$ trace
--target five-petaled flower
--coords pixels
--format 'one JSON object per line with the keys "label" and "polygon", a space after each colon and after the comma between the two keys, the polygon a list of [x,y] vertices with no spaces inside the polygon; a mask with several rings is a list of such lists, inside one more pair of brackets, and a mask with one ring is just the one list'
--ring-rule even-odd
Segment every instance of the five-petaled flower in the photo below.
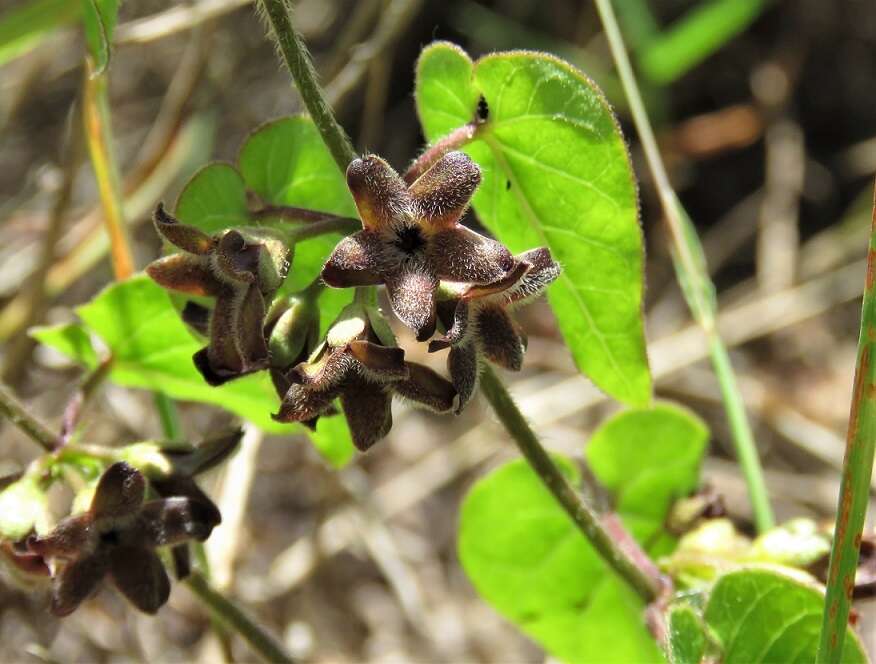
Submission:
{"label": "five-petaled flower", "polygon": [[196,365],[209,384],[218,385],[241,375],[268,368],[268,348],[263,330],[266,311],[266,302],[282,284],[289,266],[289,249],[283,241],[262,229],[229,229],[211,236],[194,227],[179,223],[159,204],[154,214],[155,227],[163,237],[182,251],[154,261],[146,269],[148,275],[163,287],[191,295],[216,297],[216,302],[208,321],[209,345],[193,356]]}
{"label": "five-petaled flower", "polygon": [[515,257],[518,261],[517,267],[503,279],[486,286],[467,286],[454,296],[439,302],[438,310],[447,332],[444,336],[430,342],[429,351],[433,352],[450,347],[447,363],[452,382],[459,395],[458,413],[471,397],[477,387],[480,365],[484,358],[504,368],[514,371],[521,370],[527,343],[525,334],[510,314],[511,310],[539,296],[560,275],[560,267],[552,258],[548,248],[538,248]]}
{"label": "five-petaled flower", "polygon": [[146,484],[143,475],[125,462],[118,462],[109,467],[100,478],[88,512],[64,518],[47,536],[31,536],[26,543],[30,551],[52,561],[55,566],[51,610],[57,616],[67,616],[97,589],[104,576],[109,574],[118,590],[141,611],[153,614],[168,600],[170,583],[162,562],[155,551],[156,547],[173,545],[192,539],[205,540],[218,523],[218,514],[200,502],[187,497],[174,497],[144,502]]}
{"label": "five-petaled flower", "polygon": [[434,333],[436,318],[435,296],[440,280],[481,285],[493,283],[507,276],[516,263],[509,251],[501,244],[460,225],[459,221],[480,181],[480,168],[463,152],[451,152],[440,159],[409,187],[385,161],[373,154],[354,160],[347,169],[347,181],[356,203],[364,229],[345,238],[336,247],[322,270],[322,278],[329,286],[342,287],[385,284],[392,309],[401,321],[415,332],[419,341],[427,340]]}
{"label": "five-petaled flower", "polygon": [[296,366],[287,375],[290,386],[274,419],[285,422],[307,422],[329,410],[335,398],[339,397],[355,445],[363,452],[388,433],[392,425],[391,402],[393,393],[437,412],[450,412],[455,405],[456,393],[451,384],[428,367],[405,361],[403,350],[395,346],[388,327],[377,310],[354,303],[345,309],[329,331],[325,340],[307,361]]}

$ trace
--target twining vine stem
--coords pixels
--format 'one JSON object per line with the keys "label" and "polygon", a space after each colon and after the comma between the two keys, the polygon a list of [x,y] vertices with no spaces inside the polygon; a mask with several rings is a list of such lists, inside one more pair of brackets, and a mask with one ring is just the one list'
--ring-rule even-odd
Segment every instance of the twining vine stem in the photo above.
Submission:
{"label": "twining vine stem", "polygon": [[292,76],[308,111],[329,150],[342,172],[346,171],[347,166],[356,156],[349,138],[335,118],[316,79],[316,75],[309,52],[292,24],[289,6],[285,0],[259,0],[258,6],[264,14],[269,24],[280,54]]}
{"label": "twining vine stem", "polygon": [[700,242],[670,183],[626,50],[610,0],[594,0],[604,29],[658,193],[673,243],[673,261],[685,297],[695,319],[706,334],[713,367],[718,380],[739,463],[746,481],[757,528],[761,533],[774,525],[774,518],[757,449],[726,347],[716,328],[715,319],[714,287],[705,269]]}
{"label": "twining vine stem", "polygon": [[[482,389],[498,417],[539,477],[568,513],[576,525],[608,563],[646,602],[654,601],[660,594],[660,579],[653,578],[637,565],[621,544],[612,537],[600,522],[599,515],[587,506],[564,478],[517,407],[504,385],[490,368],[486,366],[481,381]],[[346,135],[336,121],[315,78],[307,49],[293,27],[286,0],[259,0],[259,5],[266,15],[282,56],[290,70],[305,104],[342,172],[356,156]],[[476,120],[472,124],[464,126],[425,152],[407,171],[405,178],[411,181],[449,150],[462,145],[474,138],[477,129]]]}

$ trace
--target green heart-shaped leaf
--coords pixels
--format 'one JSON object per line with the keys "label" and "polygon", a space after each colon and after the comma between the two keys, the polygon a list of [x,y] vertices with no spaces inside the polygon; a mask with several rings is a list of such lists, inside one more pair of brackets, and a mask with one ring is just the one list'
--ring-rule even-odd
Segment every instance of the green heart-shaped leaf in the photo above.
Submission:
{"label": "green heart-shaped leaf", "polygon": [[548,246],[565,271],[547,293],[562,332],[579,368],[611,396],[633,405],[647,405],[652,393],[642,320],[643,252],[636,185],[625,143],[611,109],[595,85],[571,65],[544,53],[515,52],[491,54],[473,63],[461,49],[446,43],[436,43],[424,49],[417,66],[416,102],[426,138],[432,141],[473,120],[481,95],[488,103],[489,119],[479,130],[475,141],[464,148],[483,169],[482,183],[472,202],[479,218],[494,235],[516,253],[541,245]]}

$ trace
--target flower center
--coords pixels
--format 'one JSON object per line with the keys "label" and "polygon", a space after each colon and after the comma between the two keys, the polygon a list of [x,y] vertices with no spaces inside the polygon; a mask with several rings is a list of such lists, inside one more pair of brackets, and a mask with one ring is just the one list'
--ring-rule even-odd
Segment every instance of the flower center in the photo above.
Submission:
{"label": "flower center", "polygon": [[119,544],[120,540],[120,535],[118,531],[114,529],[111,529],[100,534],[100,540],[102,544],[109,545],[115,545]]}
{"label": "flower center", "polygon": [[396,237],[392,243],[403,252],[410,255],[415,253],[421,249],[425,244],[425,240],[422,235],[421,230],[415,226],[406,227],[397,232]]}

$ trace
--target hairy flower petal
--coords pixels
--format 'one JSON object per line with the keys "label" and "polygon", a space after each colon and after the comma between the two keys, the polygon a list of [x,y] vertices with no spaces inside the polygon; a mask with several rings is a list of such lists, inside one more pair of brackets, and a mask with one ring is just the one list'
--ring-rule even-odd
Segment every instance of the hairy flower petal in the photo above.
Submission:
{"label": "hairy flower petal", "polygon": [[413,202],[403,181],[387,162],[375,155],[367,155],[361,158],[353,160],[349,165],[346,173],[347,183],[356,203],[365,230],[379,230],[395,224],[399,218],[411,216],[414,208]]}
{"label": "hairy flower petal", "polygon": [[154,614],[167,602],[170,592],[170,582],[161,560],[153,551],[135,547],[120,547],[112,551],[110,562],[110,573],[117,588],[136,608],[148,614]]}
{"label": "hairy flower petal", "polygon": [[462,152],[455,151],[445,155],[410,186],[410,193],[416,204],[418,211],[427,223],[436,228],[450,226],[456,223],[465,211],[473,194],[481,180],[481,171],[468,155]]}
{"label": "hairy flower petal", "polygon": [[203,296],[215,296],[221,292],[224,286],[211,272],[205,259],[184,254],[175,254],[155,260],[146,267],[147,275],[164,288],[190,295]]}
{"label": "hairy flower petal", "polygon": [[340,393],[342,389],[342,385],[333,385],[321,390],[309,385],[293,384],[288,390],[282,400],[279,412],[271,416],[274,420],[282,422],[306,422],[323,414],[330,409],[333,401]]}
{"label": "hairy flower petal", "polygon": [[408,378],[408,369],[404,360],[405,354],[403,349],[396,347],[389,347],[366,341],[358,340],[349,343],[347,347],[350,354],[368,371],[369,375],[380,381],[393,381]]}
{"label": "hairy flower petal", "polygon": [[561,270],[559,264],[554,261],[548,248],[544,247],[531,250],[520,255],[516,258],[532,266],[508,291],[508,302],[517,303],[532,299],[541,295],[547,287],[559,277]]}
{"label": "hairy flower petal", "polygon": [[458,415],[471,398],[478,386],[480,366],[479,354],[474,343],[458,346],[452,347],[448,355],[447,364],[452,383],[458,394],[458,402],[456,412]]}
{"label": "hairy flower petal", "polygon": [[131,543],[148,548],[178,544],[193,539],[203,541],[207,539],[215,526],[219,524],[219,513],[211,501],[204,502],[183,496],[176,496],[146,502],[139,514]]}
{"label": "hairy flower petal", "polygon": [[365,451],[371,447],[388,433],[392,426],[391,397],[388,386],[362,381],[350,382],[341,395],[341,404],[350,429],[354,444],[361,451]]}
{"label": "hairy flower petal", "polygon": [[409,378],[398,382],[393,385],[393,390],[399,395],[433,411],[441,413],[452,411],[456,403],[457,394],[452,384],[429,367],[413,362],[407,362]]}
{"label": "hairy flower petal", "polygon": [[52,592],[51,610],[54,615],[61,617],[69,615],[86,599],[97,589],[98,585],[108,570],[109,560],[107,556],[101,554],[84,556],[68,563],[55,575]]}
{"label": "hairy flower petal", "polygon": [[424,341],[433,335],[436,326],[435,293],[439,280],[432,274],[421,266],[412,266],[410,268],[391,275],[386,275],[385,284],[392,309],[401,321],[415,332],[418,341]]}
{"label": "hairy flower petal", "polygon": [[96,519],[123,517],[136,513],[142,505],[145,493],[145,479],[139,470],[122,461],[113,464],[104,472],[99,481],[90,507],[90,511]]}
{"label": "hairy flower petal", "polygon": [[248,372],[268,367],[268,347],[263,328],[266,310],[264,299],[258,288],[250,287],[246,292],[240,305],[236,325],[236,339],[243,362],[243,371]]}
{"label": "hairy flower petal", "polygon": [[367,230],[355,233],[342,239],[336,246],[322,269],[322,278],[327,285],[338,288],[382,284],[381,272],[387,260],[387,246],[377,233]]}
{"label": "hairy flower petal", "polygon": [[426,260],[437,276],[442,280],[480,284],[487,284],[495,282],[506,276],[516,265],[515,259],[503,245],[462,226],[434,233],[429,239]]}
{"label": "hairy flower petal", "polygon": [[154,211],[153,220],[156,228],[160,235],[173,245],[189,253],[199,255],[207,255],[213,248],[213,239],[208,235],[197,228],[183,224],[166,212],[163,203],[159,203]]}
{"label": "hairy flower petal", "polygon": [[27,549],[31,552],[46,557],[75,558],[82,554],[83,550],[91,545],[94,533],[93,522],[93,515],[89,512],[66,517],[59,522],[51,532],[43,536],[30,536],[27,540]]}
{"label": "hairy flower petal", "polygon": [[504,308],[497,306],[488,306],[479,310],[477,315],[478,341],[481,350],[488,359],[498,365],[513,371],[519,371],[522,367],[526,346],[522,332]]}

